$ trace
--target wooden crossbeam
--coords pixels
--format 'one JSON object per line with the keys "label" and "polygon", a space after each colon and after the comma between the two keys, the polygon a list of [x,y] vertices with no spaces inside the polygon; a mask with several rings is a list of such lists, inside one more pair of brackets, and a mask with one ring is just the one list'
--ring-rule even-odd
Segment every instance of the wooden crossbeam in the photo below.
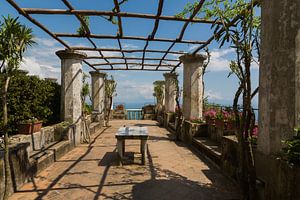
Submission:
{"label": "wooden crossbeam", "polygon": [[163,7],[164,0],[159,0],[159,1],[156,17],[154,27],[152,32],[150,36],[150,38],[154,38],[158,28],[160,20],[159,17],[161,16]]}
{"label": "wooden crossbeam", "polygon": [[[193,12],[189,18],[189,20],[192,20],[200,10],[202,6],[205,1],[206,0],[200,0],[200,1],[196,7],[195,8]],[[182,40],[183,37],[186,29],[188,25],[190,22],[191,21],[186,21],[181,30],[180,35],[179,34],[178,40]]]}
{"label": "wooden crossbeam", "polygon": [[[88,10],[74,10],[58,9],[54,9],[34,8],[22,8],[22,10],[28,14],[37,14],[52,15],[56,14],[65,15],[72,15],[77,14],[91,16],[116,16],[132,18],[156,19],[162,20],[175,21],[181,21],[185,22],[187,21],[195,23],[212,24],[216,22],[214,20],[202,19],[195,19],[179,18],[175,16],[158,16],[151,14],[132,13],[124,12],[117,13],[115,12],[108,11]],[[222,23],[217,21],[216,23],[217,23],[221,24]]]}
{"label": "wooden crossbeam", "polygon": [[[195,8],[193,12],[189,18],[189,21],[186,21],[182,28],[178,38],[177,39],[178,41],[182,40],[186,29],[191,20],[193,20],[196,15],[200,10],[205,1],[206,0],[200,0],[198,4]],[[167,55],[172,48],[176,43],[172,43],[165,54],[163,56],[161,59],[160,63],[159,64],[156,69],[160,69],[158,68],[160,67],[163,60]]]}
{"label": "wooden crossbeam", "polygon": [[69,45],[59,38],[57,37],[50,31],[44,26],[36,20],[31,17],[29,17],[31,16],[27,13],[21,8],[12,0],[7,0],[8,3],[14,7],[17,11],[31,22],[40,28],[48,34],[54,39],[59,42],[68,49],[70,49]]}
{"label": "wooden crossbeam", "polygon": [[[103,52],[104,51],[115,52],[119,52],[132,53],[143,52],[143,49],[122,49],[122,50],[114,48],[99,48],[83,47],[77,47],[73,46],[75,47],[69,47],[74,50],[91,51],[99,51],[99,50]],[[146,50],[146,52],[155,53],[166,53],[166,51],[160,50]],[[182,55],[187,53],[188,52],[176,51],[170,51],[169,54],[175,54]]]}
{"label": "wooden crossbeam", "polygon": [[[110,59],[123,59],[123,57],[119,56],[106,57],[96,56],[90,56],[85,59],[105,59],[103,58]],[[142,58],[140,57],[126,57],[126,60],[142,60]],[[159,61],[162,59],[160,58],[146,58],[145,56],[144,60],[153,61]],[[177,62],[181,60],[178,59],[164,59],[164,61]]]}
{"label": "wooden crossbeam", "polygon": [[[87,35],[91,38],[100,39],[115,39],[134,40],[140,40],[145,41],[150,40],[148,41],[166,42],[174,42],[179,43],[196,44],[205,44],[206,42],[207,41],[189,40],[180,40],[176,39],[160,38],[153,38],[137,36],[128,36],[110,35],[105,35],[93,34],[89,34],[91,35]],[[77,34],[65,33],[54,33],[55,36],[60,37],[80,38],[84,38],[85,36]]]}
{"label": "wooden crossbeam", "polygon": [[[123,58],[126,65],[127,70],[128,68],[127,60],[123,51],[121,51],[122,56],[122,58]],[[117,38],[118,42],[118,43],[120,50],[122,50],[122,46],[119,38],[118,40]]]}
{"label": "wooden crossbeam", "polygon": [[97,70],[104,71],[116,70],[120,70],[135,71],[147,71],[162,72],[170,72],[170,69],[162,69],[156,70],[155,68],[151,69],[147,69],[143,68],[145,69],[137,68],[128,68],[130,69],[122,68],[113,68],[115,69],[107,68],[97,68]]}
{"label": "wooden crossbeam", "polygon": [[173,49],[173,46],[177,43],[173,42],[164,54],[162,58],[161,58],[159,63],[156,69],[158,70],[166,56],[167,56],[167,54],[171,52],[172,51],[170,51],[172,47]]}
{"label": "wooden crossbeam", "polygon": [[[120,15],[117,15],[118,21],[118,35],[122,36],[123,34],[122,24],[122,20]],[[114,0],[115,7],[116,13],[120,13],[120,9],[119,5],[118,0]]]}
{"label": "wooden crossbeam", "polygon": [[[143,63],[132,62],[128,62],[127,64],[130,65],[138,65],[142,66],[142,64]],[[104,66],[108,64],[106,63],[97,63],[93,64],[90,65],[94,66]],[[113,63],[109,63],[112,65],[125,65],[126,63],[122,62],[117,62]],[[172,64],[164,64],[160,66],[163,67],[173,67],[177,65]],[[159,64],[144,63],[143,65],[146,66],[155,66],[155,67]]]}
{"label": "wooden crossbeam", "polygon": [[[78,15],[80,14],[75,14],[76,17],[80,22],[84,28],[86,33],[86,34],[90,34],[90,31],[88,26],[84,20],[83,20],[82,16]],[[66,0],[62,0],[63,3],[67,6],[69,10],[74,10],[74,9],[70,3]]]}

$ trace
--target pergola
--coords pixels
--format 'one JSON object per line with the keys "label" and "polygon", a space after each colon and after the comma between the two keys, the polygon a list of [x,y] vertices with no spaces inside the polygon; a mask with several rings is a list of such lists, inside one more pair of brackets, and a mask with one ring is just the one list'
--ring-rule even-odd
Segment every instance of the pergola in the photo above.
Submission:
{"label": "pergola", "polygon": [[[113,0],[113,9],[108,11],[76,9],[68,0],[61,0],[66,9],[32,8],[22,8],[13,0],[7,0],[19,13],[63,45],[66,49],[55,53],[62,59],[62,107],[64,119],[80,127],[74,132],[74,143],[78,144],[81,130],[80,117],[82,109],[80,91],[82,84],[82,61],[92,68],[92,86],[93,110],[104,111],[103,103],[104,99],[104,79],[105,73],[100,72],[107,70],[127,70],[164,71],[170,73],[164,73],[165,79],[165,101],[166,112],[171,112],[175,110],[174,93],[175,88],[173,80],[177,78],[175,71],[183,62],[183,111],[184,119],[198,118],[202,117],[203,84],[201,75],[203,63],[206,57],[197,52],[209,45],[218,35],[226,30],[221,29],[202,41],[185,39],[185,33],[191,23],[200,24],[213,24],[221,22],[210,20],[195,17],[204,4],[205,0],[199,0],[192,14],[187,18],[163,15],[164,1],[158,0],[157,10],[156,14],[122,12],[119,5],[127,0]],[[300,41],[299,33],[300,27],[300,19],[299,15],[300,1],[283,0],[279,1],[271,1],[253,0],[254,5],[261,1],[261,51],[259,75],[259,138],[255,158],[257,173],[257,177],[265,182],[266,199],[272,199],[284,195],[291,195],[283,186],[284,181],[289,182],[295,178],[294,173],[287,173],[287,169],[292,167],[284,167],[274,155],[278,155],[282,150],[282,141],[294,137],[293,129],[300,126],[300,55],[299,51]],[[51,32],[46,26],[35,19],[34,15],[47,15],[51,16],[62,15],[74,16],[84,29],[84,34]],[[118,29],[116,35],[105,35],[95,34],[85,21],[85,16],[116,17]],[[134,35],[125,35],[124,18],[142,19],[153,20],[153,27],[148,36]],[[179,35],[174,38],[161,38],[157,37],[161,21],[168,21],[183,22]],[[175,44],[188,44],[199,45],[191,53],[175,50]],[[98,40],[109,40],[116,40],[119,48],[103,48],[96,44]],[[137,48],[131,49],[125,48],[124,40],[145,41],[143,48]],[[86,39],[90,46],[71,46],[66,42],[67,38],[80,39]],[[163,50],[150,49],[151,42],[167,43],[169,47]],[[105,56],[104,52],[118,52],[120,56]],[[97,52],[98,56],[86,56],[85,51]],[[236,16],[228,25],[235,25],[240,16]],[[127,54],[139,52],[141,56],[131,56]],[[168,55],[180,55],[180,58],[169,58]],[[161,56],[148,56],[157,53],[164,54]],[[100,63],[92,63],[93,59],[100,60]],[[288,186],[296,184],[287,183]]]}
{"label": "pergola", "polygon": [[[175,16],[163,16],[164,0],[158,0],[157,13],[153,14],[122,12],[120,8],[122,1],[112,0],[114,3],[114,7],[111,11],[91,10],[85,10],[77,9],[67,0],[61,0],[66,8],[64,9],[38,8],[22,8],[13,0],[7,0],[17,11],[60,43],[67,49],[71,50],[90,51],[98,52],[99,56],[91,56],[87,57],[82,61],[94,70],[133,70],[156,71],[169,71],[174,72],[183,63],[178,59],[171,59],[166,57],[169,55],[182,55],[188,53],[183,51],[178,51],[172,50],[175,44],[181,43],[199,45],[191,54],[195,54],[208,45],[214,39],[214,35],[203,41],[193,40],[185,40],[184,36],[189,24],[193,23],[198,24],[207,24],[220,23],[213,20],[195,18],[197,14],[204,4],[205,0],[200,0],[193,12],[188,18],[182,18]],[[34,18],[34,15],[70,15],[76,17],[84,29],[84,34],[72,33],[62,33],[52,32],[44,25]],[[107,35],[93,34],[93,32],[85,21],[84,16],[116,17],[117,21],[118,30],[115,35]],[[124,34],[122,21],[124,18],[147,19],[153,20],[153,28],[148,37],[138,36],[129,36]],[[184,22],[179,34],[176,38],[159,38],[155,36],[162,20],[167,21]],[[125,49],[122,40],[133,40],[146,41],[143,49]],[[96,44],[95,40],[104,40],[106,39],[112,39],[117,41],[119,48],[101,48]],[[68,45],[66,41],[63,40],[66,38],[80,39],[84,38],[87,39],[91,46],[81,46],[77,47]],[[169,48],[164,50],[150,49],[148,47],[150,42],[169,43]],[[120,52],[122,56],[104,56],[103,52]],[[162,57],[156,56],[146,56],[146,53],[162,53]],[[143,56],[128,56],[129,53],[134,53],[139,51]],[[101,61],[100,63],[92,63],[90,59],[97,59]],[[122,62],[117,62],[114,60],[122,60]],[[134,68],[130,66],[139,66]],[[152,63],[156,61],[158,63]]]}

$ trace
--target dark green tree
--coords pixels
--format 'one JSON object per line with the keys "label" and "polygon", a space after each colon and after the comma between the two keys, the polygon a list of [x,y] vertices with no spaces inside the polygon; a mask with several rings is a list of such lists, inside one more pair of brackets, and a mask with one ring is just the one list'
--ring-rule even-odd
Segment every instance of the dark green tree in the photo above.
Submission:
{"label": "dark green tree", "polygon": [[2,97],[3,121],[3,125],[5,153],[4,162],[5,160],[5,184],[4,199],[8,199],[9,186],[11,185],[11,176],[9,160],[8,137],[8,129],[7,124],[8,120],[7,109],[7,93],[9,86],[10,81],[15,71],[19,66],[22,60],[24,53],[28,46],[34,45],[32,30],[19,23],[18,18],[12,18],[9,16],[7,17],[3,17],[3,20],[0,25],[0,61],[2,62],[0,66],[0,73],[4,78],[1,84],[2,88]]}

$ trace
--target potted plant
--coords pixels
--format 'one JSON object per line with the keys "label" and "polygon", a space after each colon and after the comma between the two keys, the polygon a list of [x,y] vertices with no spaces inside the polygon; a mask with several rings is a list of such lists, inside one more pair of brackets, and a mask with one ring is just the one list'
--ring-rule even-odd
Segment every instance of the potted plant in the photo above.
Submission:
{"label": "potted plant", "polygon": [[216,110],[215,109],[212,109],[208,110],[205,112],[204,113],[205,120],[207,124],[211,125],[215,125],[216,114],[217,114]]}
{"label": "potted plant", "polygon": [[35,118],[32,118],[32,119],[21,121],[18,125],[18,133],[21,134],[29,134],[37,132],[41,130],[42,125],[42,121],[39,120]]}
{"label": "potted plant", "polygon": [[217,113],[216,116],[215,124],[217,128],[222,129],[224,129],[225,125],[224,118],[225,120],[225,115],[224,111],[221,111]]}

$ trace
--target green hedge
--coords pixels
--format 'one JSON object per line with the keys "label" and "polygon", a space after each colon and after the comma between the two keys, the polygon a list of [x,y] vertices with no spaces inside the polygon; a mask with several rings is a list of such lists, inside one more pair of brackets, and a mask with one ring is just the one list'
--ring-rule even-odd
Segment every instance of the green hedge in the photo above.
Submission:
{"label": "green hedge", "polygon": [[[61,88],[59,84],[52,82],[48,80],[43,80],[35,76],[28,76],[26,72],[22,71],[18,71],[13,77],[9,85],[8,94],[8,122],[9,126],[10,134],[16,133],[17,129],[17,124],[22,121],[30,119],[34,117],[40,120],[42,120],[44,125],[48,125],[60,122],[60,92]],[[0,109],[1,122],[2,124],[2,109]],[[3,84],[3,78],[0,74],[0,80]]]}

